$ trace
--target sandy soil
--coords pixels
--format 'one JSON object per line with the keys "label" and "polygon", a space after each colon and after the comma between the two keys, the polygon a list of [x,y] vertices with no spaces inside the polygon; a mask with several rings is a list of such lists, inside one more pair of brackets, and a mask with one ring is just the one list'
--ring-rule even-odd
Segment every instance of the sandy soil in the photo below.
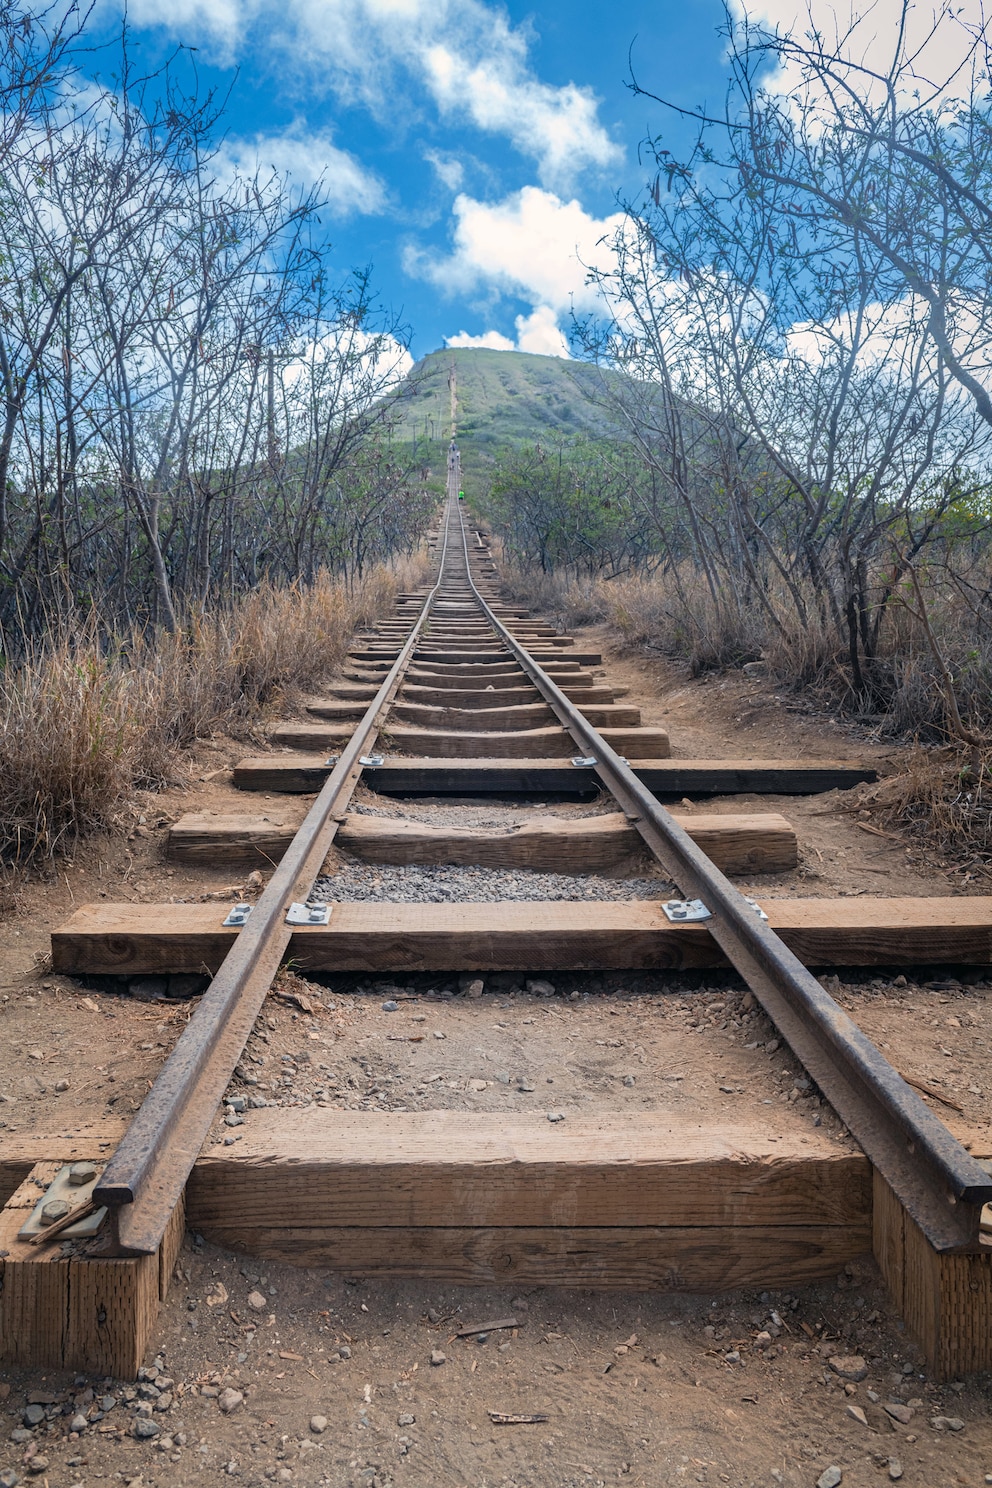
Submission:
{"label": "sandy soil", "polygon": [[[10,1373],[0,1385],[0,1469],[62,1488],[108,1478],[143,1486],[235,1479],[387,1488],[438,1483],[517,1488],[626,1484],[812,1485],[835,1464],[846,1488],[897,1480],[933,1488],[992,1482],[988,1379],[934,1387],[868,1261],[829,1283],[788,1294],[705,1297],[533,1289],[525,1295],[376,1281],[243,1261],[189,1236],[148,1363],[158,1376],[138,1386]],[[527,991],[525,975],[489,978],[482,997],[471,997],[455,976],[372,981],[330,977],[319,987],[285,974],[257,1024],[233,1087],[253,1104],[395,1110],[663,1110],[762,1122],[770,1132],[820,1129],[841,1145],[849,1141],[732,975],[553,975],[553,996]],[[189,998],[143,1001],[108,979],[83,983],[45,971],[49,930],[82,901],[232,899],[253,891],[244,874],[170,868],[161,851],[169,823],[188,810],[296,811],[301,802],[233,792],[226,771],[250,747],[219,738],[200,747],[184,787],[137,795],[131,840],[89,841],[53,879],[23,885],[18,913],[0,922],[0,1133],[114,1128],[136,1108],[194,1006]],[[827,977],[825,984],[899,1069],[931,1088],[933,1108],[982,1155],[992,1152],[988,1099],[992,985],[983,974]],[[900,752],[809,713],[742,674],[688,683],[659,662],[608,657],[608,677],[642,707],[644,723],[665,723],[681,757],[822,757],[870,760],[887,769]],[[871,828],[852,791],[810,798],[734,797],[696,809],[777,809],[798,827],[800,868],[740,884],[763,894],[931,894],[957,891],[935,863]],[[828,1357],[863,1354],[868,1377],[844,1383]],[[513,1315],[519,1326],[459,1340],[456,1328]],[[49,1396],[40,1426],[22,1422],[30,1392]],[[161,1429],[148,1441],[131,1435],[138,1404]],[[547,1415],[536,1424],[494,1424],[489,1411]],[[244,1395],[229,1415],[217,1403],[224,1388]],[[237,1129],[217,1125],[212,1141],[238,1140]],[[365,791],[355,799],[374,809],[389,804]],[[334,852],[329,869],[347,869],[347,854]],[[80,1433],[68,1429],[79,1410],[88,1418]],[[590,806],[543,809],[586,814]]]}

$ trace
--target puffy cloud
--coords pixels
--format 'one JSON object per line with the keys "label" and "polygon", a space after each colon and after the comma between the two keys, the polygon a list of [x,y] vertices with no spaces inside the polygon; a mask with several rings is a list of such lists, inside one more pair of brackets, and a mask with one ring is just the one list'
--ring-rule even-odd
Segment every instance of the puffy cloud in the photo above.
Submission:
{"label": "puffy cloud", "polygon": [[529,316],[519,315],[514,319],[518,338],[514,341],[493,329],[478,336],[463,331],[445,339],[446,346],[454,348],[474,347],[497,350],[516,351],[565,358],[570,358],[566,337],[559,325],[556,311],[550,306],[537,306]]}
{"label": "puffy cloud", "polygon": [[573,307],[592,310],[599,302],[598,292],[586,283],[588,267],[606,268],[614,261],[609,241],[626,221],[621,212],[602,219],[589,215],[578,200],[564,201],[552,193],[530,185],[496,203],[483,203],[463,194],[454,200],[454,251],[449,255],[437,258],[409,249],[406,259],[406,269],[450,291],[470,292],[482,286],[492,292],[509,294],[561,314]]}
{"label": "puffy cloud", "polygon": [[452,348],[477,348],[512,351],[517,349],[516,345],[512,340],[498,332],[491,330],[479,335],[475,335],[462,331],[453,336],[445,338],[445,346]]}
{"label": "puffy cloud", "polygon": [[187,37],[194,33],[211,38],[228,61],[253,40],[282,49],[306,75],[310,89],[319,83],[383,116],[394,116],[405,79],[426,92],[443,118],[462,118],[484,132],[500,135],[537,163],[542,182],[561,186],[587,167],[601,168],[618,164],[622,152],[598,119],[598,101],[591,91],[571,82],[557,87],[539,80],[530,66],[526,32],[512,26],[502,8],[479,0],[286,0],[277,6],[273,0],[131,0],[131,19],[141,25],[160,24]]}
{"label": "puffy cloud", "polygon": [[[940,89],[966,66],[975,40],[990,19],[985,0],[972,0],[957,6],[942,0],[930,5],[903,0],[874,0],[870,6],[856,5],[848,0],[750,0],[730,0],[735,15],[801,41],[814,34],[827,52],[833,51],[876,76],[874,82],[863,70],[857,73],[857,90],[883,100],[885,79],[897,58],[909,65],[907,80],[916,79],[925,97],[927,85]],[[788,63],[773,81],[782,92],[793,93],[801,83],[799,70]],[[984,48],[977,57],[980,65],[984,60]]]}
{"label": "puffy cloud", "polygon": [[332,211],[341,216],[353,213],[372,214],[383,211],[386,195],[383,184],[375,174],[365,169],[354,156],[334,145],[327,134],[305,132],[300,124],[277,135],[226,139],[214,165],[221,178],[251,178],[258,170],[264,175],[273,169],[294,186],[306,188],[319,183]]}
{"label": "puffy cloud", "polygon": [[517,342],[518,349],[523,352],[566,358],[570,355],[565,336],[559,325],[556,313],[550,306],[539,306],[528,316],[516,316]]}

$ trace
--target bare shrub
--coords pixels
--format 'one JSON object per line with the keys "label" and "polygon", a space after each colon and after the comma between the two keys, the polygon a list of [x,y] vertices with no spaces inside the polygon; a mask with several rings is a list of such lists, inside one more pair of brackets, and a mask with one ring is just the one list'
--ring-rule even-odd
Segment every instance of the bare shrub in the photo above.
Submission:
{"label": "bare shrub", "polygon": [[353,630],[383,611],[399,587],[397,573],[380,567],[350,587],[322,572],[310,586],[261,584],[225,613],[197,616],[183,632],[136,634],[109,646],[94,620],[82,635],[65,626],[43,647],[36,646],[19,666],[0,671],[0,857],[22,864],[43,862],[69,849],[86,832],[114,826],[135,783],[161,783],[174,775],[179,757],[198,738],[220,729],[235,733],[249,731],[262,714],[324,680],[343,660]]}

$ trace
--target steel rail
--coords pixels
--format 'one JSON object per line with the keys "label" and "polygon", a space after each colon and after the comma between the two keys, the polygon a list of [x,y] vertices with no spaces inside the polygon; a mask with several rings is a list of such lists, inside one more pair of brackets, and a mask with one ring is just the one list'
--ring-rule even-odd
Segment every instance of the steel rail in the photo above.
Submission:
{"label": "steel rail", "polygon": [[428,595],[409,635],[299,829],[102,1174],[93,1196],[95,1204],[109,1206],[112,1224],[106,1247],[120,1255],[152,1254],[158,1249],[231,1077],[292,936],[285,917],[290,902],[307,900],[363,767],[359,761],[374,745],[384,712],[393,700],[445,579],[451,521],[451,500],[445,504],[445,527],[437,581]]}
{"label": "steel rail", "polygon": [[746,982],[821,1091],[937,1251],[978,1249],[981,1206],[992,1199],[992,1180],[776,934],[666,810],[491,610],[472,577],[465,527],[459,507],[462,542],[470,585],[487,617],[585,757],[595,757],[597,773],[654,855],[687,898],[701,898],[711,914],[705,926]]}

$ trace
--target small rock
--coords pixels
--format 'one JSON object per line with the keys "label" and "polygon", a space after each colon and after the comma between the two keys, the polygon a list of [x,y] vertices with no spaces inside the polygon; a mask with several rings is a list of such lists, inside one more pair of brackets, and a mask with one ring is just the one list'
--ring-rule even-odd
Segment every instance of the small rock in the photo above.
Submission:
{"label": "small rock", "polygon": [[244,1396],[242,1392],[231,1387],[227,1387],[220,1394],[218,1398],[218,1407],[224,1414],[229,1414],[240,1408],[244,1401]]}
{"label": "small rock", "polygon": [[741,1358],[739,1350],[731,1350],[724,1355],[725,1361],[731,1364],[739,1364]]}
{"label": "small rock", "polygon": [[70,1431],[79,1433],[85,1430],[88,1424],[87,1418],[83,1413],[78,1413],[72,1417],[69,1427]]}
{"label": "small rock", "polygon": [[965,1423],[963,1419],[955,1417],[941,1416],[936,1416],[931,1419],[930,1425],[938,1430],[946,1430],[957,1432],[964,1430]]}
{"label": "small rock", "polygon": [[548,981],[543,979],[528,979],[526,982],[526,990],[534,996],[549,997],[554,995],[555,991],[555,986]]}
{"label": "small rock", "polygon": [[161,1426],[153,1420],[139,1415],[134,1421],[132,1427],[132,1435],[139,1440],[152,1440],[161,1433]]}
{"label": "small rock", "polygon": [[244,1112],[247,1108],[247,1098],[241,1095],[235,1095],[227,1098],[226,1103],[231,1110],[239,1114]]}
{"label": "small rock", "polygon": [[628,1074],[623,1077],[623,1086],[630,1088],[634,1086],[636,1082],[636,1077],[632,1074]]}
{"label": "small rock", "polygon": [[518,1093],[534,1093],[535,1089],[534,1085],[528,1082],[520,1080],[517,1086]]}
{"label": "small rock", "polygon": [[903,1475],[903,1469],[900,1460],[894,1456],[888,1459],[888,1473],[890,1480],[895,1481],[899,1480]]}
{"label": "small rock", "polygon": [[54,1088],[57,1093],[64,1093],[70,1089],[70,1083],[68,1079],[63,1078],[56,1082]]}
{"label": "small rock", "polygon": [[446,1356],[443,1351],[435,1349],[431,1351],[430,1358],[430,1365],[437,1366],[443,1365],[446,1361]]}
{"label": "small rock", "polygon": [[479,978],[475,978],[468,983],[465,989],[466,994],[471,998],[481,998],[484,992],[484,981]]}
{"label": "small rock", "polygon": [[238,1127],[244,1124],[244,1118],[231,1110],[224,1118],[224,1123],[229,1127]]}
{"label": "small rock", "polygon": [[414,1425],[416,1421],[415,1415],[411,1413],[403,1413],[398,1416],[397,1422],[398,1426],[403,1427]]}
{"label": "small rock", "polygon": [[476,1078],[468,1080],[468,1089],[473,1092],[478,1093],[482,1092],[488,1087],[488,1081]]}
{"label": "small rock", "polygon": [[817,1480],[816,1488],[837,1488],[842,1482],[843,1476],[842,1469],[836,1465],[831,1465],[825,1469]]}
{"label": "small rock", "polygon": [[340,1345],[337,1351],[341,1360],[349,1360],[352,1356],[352,1351],[349,1345]]}
{"label": "small rock", "polygon": [[863,1408],[853,1403],[849,1403],[846,1408],[846,1414],[864,1426],[868,1425],[867,1417]]}
{"label": "small rock", "polygon": [[0,1472],[0,1488],[16,1488],[21,1481],[20,1476],[14,1468],[8,1468]]}
{"label": "small rock", "polygon": [[116,1397],[108,1394],[99,1398],[98,1403],[99,1409],[105,1414],[114,1408],[117,1403]]}
{"label": "small rock", "polygon": [[391,1013],[398,1011],[399,1005],[396,1001],[391,999],[383,1002],[382,1005],[382,1009],[384,1012]]}
{"label": "small rock", "polygon": [[[774,1054],[781,1048],[780,1040],[776,1039],[771,1039],[765,1043],[764,1047],[767,1054]],[[828,1472],[836,1469],[830,1468]],[[839,1478],[835,1481],[840,1482]]]}
{"label": "small rock", "polygon": [[29,1427],[33,1427],[42,1423],[45,1418],[45,1410],[43,1406],[39,1404],[30,1404],[25,1409],[22,1417],[25,1423]]}
{"label": "small rock", "polygon": [[326,1431],[328,1424],[328,1420],[324,1415],[315,1414],[310,1419],[309,1425],[311,1432],[318,1434],[322,1434]]}
{"label": "small rock", "polygon": [[898,1402],[883,1402],[883,1407],[888,1415],[902,1424],[907,1425],[911,1422],[914,1413],[911,1408]]}
{"label": "small rock", "polygon": [[48,1471],[50,1464],[50,1459],[42,1454],[38,1454],[29,1460],[27,1464],[28,1470],[34,1474],[40,1474]]}
{"label": "small rock", "polygon": [[564,1112],[548,1112],[547,1117],[548,1121],[552,1123],[556,1123],[564,1121],[566,1118]]}
{"label": "small rock", "polygon": [[829,1359],[829,1368],[842,1379],[854,1382],[861,1382],[867,1377],[868,1369],[865,1359],[861,1356],[834,1356]]}
{"label": "small rock", "polygon": [[266,1310],[268,1305],[268,1300],[263,1294],[254,1289],[248,1296],[247,1301],[248,1305],[252,1310],[260,1312]]}

